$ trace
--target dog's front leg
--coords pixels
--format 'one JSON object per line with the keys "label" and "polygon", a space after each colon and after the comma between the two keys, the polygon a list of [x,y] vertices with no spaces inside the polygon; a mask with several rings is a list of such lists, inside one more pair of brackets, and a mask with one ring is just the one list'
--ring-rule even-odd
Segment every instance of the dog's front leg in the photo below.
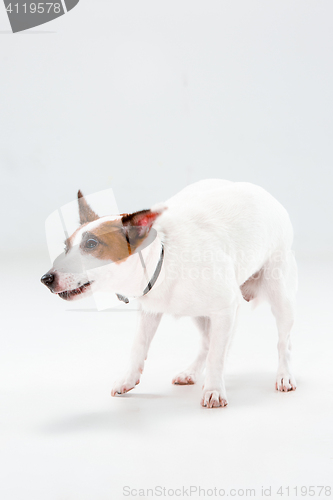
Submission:
{"label": "dog's front leg", "polygon": [[234,328],[236,316],[238,308],[238,304],[222,311],[221,313],[210,316],[211,323],[210,336],[210,343],[206,363],[206,375],[203,389],[203,393],[201,402],[202,406],[209,408],[224,406],[228,405],[224,380],[224,368],[227,351]]}
{"label": "dog's front leg", "polygon": [[196,383],[204,368],[209,348],[209,335],[210,321],[208,317],[202,317],[194,317],[193,319],[199,329],[202,338],[201,341],[201,348],[195,360],[188,368],[181,372],[173,378],[172,383],[176,385],[191,385]]}
{"label": "dog's front leg", "polygon": [[140,377],[143,371],[145,358],[146,359],[150,344],[159,325],[162,316],[162,312],[157,314],[140,311],[139,327],[132,346],[129,366],[124,376],[116,381],[112,389],[111,394],[113,396],[126,393],[135,387],[140,381]]}

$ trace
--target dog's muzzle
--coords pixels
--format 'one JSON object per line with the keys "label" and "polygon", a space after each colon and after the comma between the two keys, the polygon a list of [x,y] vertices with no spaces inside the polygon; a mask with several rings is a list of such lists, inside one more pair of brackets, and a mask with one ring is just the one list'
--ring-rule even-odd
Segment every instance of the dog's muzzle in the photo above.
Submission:
{"label": "dog's muzzle", "polygon": [[51,271],[41,276],[41,282],[48,287],[51,292],[58,295],[61,298],[65,300],[71,300],[78,297],[79,295],[83,294],[89,290],[92,282],[87,282],[82,285],[81,286],[80,282],[78,287],[74,289],[64,290],[58,290],[58,277],[57,273]]}

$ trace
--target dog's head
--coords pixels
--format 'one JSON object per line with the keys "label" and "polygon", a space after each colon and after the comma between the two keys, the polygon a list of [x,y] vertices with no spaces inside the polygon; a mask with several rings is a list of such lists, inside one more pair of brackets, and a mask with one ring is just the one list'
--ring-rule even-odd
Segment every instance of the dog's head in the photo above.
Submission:
{"label": "dog's head", "polygon": [[[149,235],[153,224],[162,211],[144,210],[130,214],[123,214],[119,216],[99,217],[91,208],[79,190],[78,198],[80,225],[76,231],[65,241],[65,250],[54,262],[52,267],[40,280],[54,293],[66,300],[73,300],[81,297],[94,289],[99,290],[105,278],[105,265],[113,263],[111,275],[114,274],[114,287],[119,286],[119,268],[128,262],[138,248],[142,248]],[[108,269],[108,281],[110,281],[110,273]]]}

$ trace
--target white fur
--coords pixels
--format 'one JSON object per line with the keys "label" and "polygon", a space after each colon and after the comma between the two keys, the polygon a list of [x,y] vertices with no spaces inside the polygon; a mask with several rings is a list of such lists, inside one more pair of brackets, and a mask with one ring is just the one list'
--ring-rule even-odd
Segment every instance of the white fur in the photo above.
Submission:
{"label": "white fur", "polygon": [[[277,390],[286,391],[297,388],[291,369],[290,350],[290,335],[294,314],[294,300],[297,287],[297,272],[295,260],[291,249],[293,234],[292,227],[286,210],[265,190],[249,183],[235,183],[216,179],[202,181],[192,184],[164,203],[152,207],[152,211],[162,211],[153,226],[157,233],[157,237],[152,244],[142,250],[148,275],[152,276],[160,257],[162,242],[164,246],[163,270],[152,290],[146,296],[140,296],[148,282],[137,252],[121,264],[111,263],[100,267],[85,260],[82,267],[91,269],[85,274],[93,277],[92,290],[107,289],[129,297],[137,296],[140,304],[140,322],[127,371],[113,386],[112,395],[128,392],[139,382],[149,347],[163,313],[193,317],[202,335],[202,347],[196,359],[189,367],[174,378],[174,383],[196,383],[206,364],[206,371],[201,404],[206,407],[226,406],[227,400],[224,379],[224,366],[228,348],[235,326],[239,307],[243,300],[241,286],[246,282],[243,288],[256,302],[263,298],[269,301],[276,320],[279,337],[278,345],[279,361],[276,383]],[[71,283],[75,289],[75,271]],[[68,274],[71,266],[65,266]]]}
{"label": "white fur", "polygon": [[[291,369],[290,350],[290,331],[293,323],[295,294],[297,287],[297,268],[291,248],[293,233],[287,211],[265,190],[249,183],[236,183],[218,180],[206,180],[191,185],[163,204],[152,207],[153,211],[163,207],[167,208],[153,225],[165,247],[164,277],[158,280],[159,286],[153,288],[146,296],[139,298],[141,309],[141,320],[132,352],[130,365],[126,373],[113,387],[112,395],[129,391],[139,381],[149,346],[163,313],[192,316],[195,320],[203,336],[202,348],[193,364],[174,378],[174,383],[196,383],[206,363],[206,372],[201,405],[208,407],[225,406],[227,402],[223,373],[226,355],[234,329],[239,306],[243,300],[240,286],[256,273],[261,271],[251,285],[257,301],[261,299],[269,300],[277,323],[279,338],[278,346],[279,362],[276,384],[277,390],[286,391],[297,388]],[[157,263],[160,250],[156,245],[150,252],[149,259]],[[131,292],[124,288],[123,293]]]}

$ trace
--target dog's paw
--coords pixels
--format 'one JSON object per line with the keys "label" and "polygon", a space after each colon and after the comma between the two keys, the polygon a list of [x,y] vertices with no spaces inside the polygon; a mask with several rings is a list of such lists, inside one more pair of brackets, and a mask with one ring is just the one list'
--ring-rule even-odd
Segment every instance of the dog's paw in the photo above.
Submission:
{"label": "dog's paw", "polygon": [[173,378],[172,383],[172,384],[179,385],[192,385],[196,383],[196,377],[195,373],[188,371],[184,371],[182,372],[181,372]]}
{"label": "dog's paw", "polygon": [[294,377],[288,373],[281,373],[283,374],[278,374],[277,377],[275,385],[276,390],[283,392],[295,391],[296,389],[296,382]]}
{"label": "dog's paw", "polygon": [[140,377],[138,376],[136,377],[125,377],[116,381],[113,387],[111,392],[111,396],[121,395],[126,393],[135,388],[135,386],[139,384],[140,382]]}
{"label": "dog's paw", "polygon": [[224,407],[228,405],[228,402],[226,398],[227,397],[222,394],[222,391],[216,390],[206,390],[204,389],[202,398],[201,403],[202,406],[208,408]]}

